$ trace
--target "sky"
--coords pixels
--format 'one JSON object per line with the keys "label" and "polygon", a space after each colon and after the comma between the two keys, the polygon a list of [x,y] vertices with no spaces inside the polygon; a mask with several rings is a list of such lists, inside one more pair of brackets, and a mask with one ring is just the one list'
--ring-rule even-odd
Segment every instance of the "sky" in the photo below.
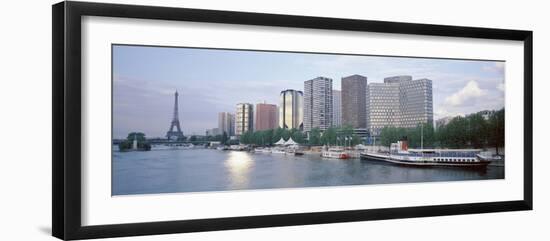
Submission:
{"label": "sky", "polygon": [[319,76],[333,78],[333,89],[340,90],[340,81],[342,77],[357,74],[366,76],[368,83],[381,83],[385,77],[400,75],[410,75],[415,79],[427,78],[432,80],[433,94],[434,120],[449,116],[463,115],[483,110],[499,109],[504,107],[505,62],[493,61],[394,57],[299,53],[162,47],[113,45],[113,138],[125,138],[129,132],[137,131],[144,132],[147,137],[163,137],[169,129],[173,113],[174,93],[177,89],[179,96],[179,117],[184,135],[204,134],[205,130],[217,127],[217,112],[235,112],[235,105],[241,102],[278,104],[280,91],[287,89],[303,90],[303,82]]}

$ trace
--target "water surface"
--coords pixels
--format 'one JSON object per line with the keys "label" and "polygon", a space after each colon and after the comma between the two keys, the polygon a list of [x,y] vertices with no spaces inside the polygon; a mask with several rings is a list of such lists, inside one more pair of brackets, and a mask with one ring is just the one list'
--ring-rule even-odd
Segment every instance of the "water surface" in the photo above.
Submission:
{"label": "water surface", "polygon": [[504,167],[490,166],[484,171],[458,168],[444,168],[440,167],[430,168],[400,166],[388,163],[355,159],[344,160],[323,158],[317,155],[296,156],[277,154],[254,153],[205,149],[174,150],[153,148],[153,150],[145,152],[123,152],[113,151],[112,195],[216,191],[252,189],[286,188],[353,185],[445,181],[499,179],[504,178]]}

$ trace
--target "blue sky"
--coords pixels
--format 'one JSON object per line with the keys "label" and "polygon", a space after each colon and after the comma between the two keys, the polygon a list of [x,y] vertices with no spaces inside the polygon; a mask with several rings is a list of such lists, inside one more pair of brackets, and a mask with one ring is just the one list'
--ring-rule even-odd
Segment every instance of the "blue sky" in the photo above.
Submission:
{"label": "blue sky", "polygon": [[419,58],[290,53],[250,51],[132,46],[114,45],[113,50],[113,134],[115,138],[125,137],[131,131],[142,131],[149,137],[159,137],[164,136],[169,127],[172,116],[174,90],[180,92],[180,121],[185,135],[194,134],[204,134],[205,130],[217,126],[217,113],[223,111],[234,112],[235,104],[242,102],[257,103],[264,102],[277,104],[280,91],[286,89],[303,89],[303,82],[318,76],[333,78],[333,89],[340,89],[340,78],[354,74],[359,74],[368,77],[368,83],[383,82],[384,77],[399,75],[412,75],[413,79],[428,78],[433,81],[434,119],[449,116],[461,115],[488,109],[501,109],[504,105],[504,62]]}

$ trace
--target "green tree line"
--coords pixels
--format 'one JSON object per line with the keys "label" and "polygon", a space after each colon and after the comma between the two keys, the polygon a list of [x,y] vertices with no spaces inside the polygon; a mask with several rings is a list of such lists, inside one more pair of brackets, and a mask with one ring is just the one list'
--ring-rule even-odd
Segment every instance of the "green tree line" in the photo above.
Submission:
{"label": "green tree line", "polygon": [[243,144],[252,144],[262,146],[271,146],[282,138],[286,141],[291,137],[296,142],[301,144],[305,143],[305,138],[304,133],[294,128],[292,129],[276,128],[278,129],[273,129],[258,131],[248,131],[243,133],[240,137],[240,142]]}
{"label": "green tree line", "polygon": [[271,146],[282,138],[286,141],[291,137],[296,142],[300,144],[319,145],[338,145],[342,146],[347,145],[356,145],[362,142],[361,140],[357,135],[353,134],[353,128],[347,125],[342,127],[331,127],[324,131],[322,131],[318,128],[314,128],[310,131],[308,140],[306,133],[294,128],[290,129],[279,128],[260,131],[247,131],[240,136],[240,142],[243,144],[252,144],[262,146]]}
{"label": "green tree line", "polygon": [[464,117],[460,116],[454,117],[446,124],[438,125],[436,129],[430,124],[420,124],[414,128],[385,127],[381,130],[380,137],[381,145],[388,146],[393,143],[406,137],[411,147],[420,147],[421,137],[422,135],[424,147],[462,148],[469,148],[500,147],[504,146],[504,120],[505,112],[502,108],[501,110],[490,112],[486,118],[480,112],[468,115]]}
{"label": "green tree line", "polygon": [[132,149],[132,147],[134,139],[137,140],[137,147],[139,150],[143,150],[148,151],[151,149],[151,145],[147,140],[144,133],[138,132],[133,132],[128,134],[127,139],[119,143],[119,150],[122,151],[126,151]]}

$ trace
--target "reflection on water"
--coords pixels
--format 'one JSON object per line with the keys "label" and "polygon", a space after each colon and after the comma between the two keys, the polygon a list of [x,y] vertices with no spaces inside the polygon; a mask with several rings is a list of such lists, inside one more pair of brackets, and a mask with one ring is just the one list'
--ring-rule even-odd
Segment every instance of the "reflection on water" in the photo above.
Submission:
{"label": "reflection on water", "polygon": [[113,191],[113,195],[189,192],[236,190],[251,189],[309,187],[352,185],[421,182],[469,180],[504,179],[504,167],[490,166],[484,171],[452,168],[422,168],[401,166],[380,162],[367,161],[355,159],[349,160],[327,159],[314,155],[294,156],[278,154],[258,154],[243,152],[202,149],[180,150],[166,150],[154,149],[148,152],[113,152]]}
{"label": "reflection on water", "polygon": [[231,182],[230,186],[235,189],[242,189],[248,187],[249,178],[249,174],[250,168],[253,163],[253,161],[249,153],[243,152],[231,151],[233,152],[229,152],[228,158],[225,162],[225,165],[229,172],[231,176],[230,180]]}

